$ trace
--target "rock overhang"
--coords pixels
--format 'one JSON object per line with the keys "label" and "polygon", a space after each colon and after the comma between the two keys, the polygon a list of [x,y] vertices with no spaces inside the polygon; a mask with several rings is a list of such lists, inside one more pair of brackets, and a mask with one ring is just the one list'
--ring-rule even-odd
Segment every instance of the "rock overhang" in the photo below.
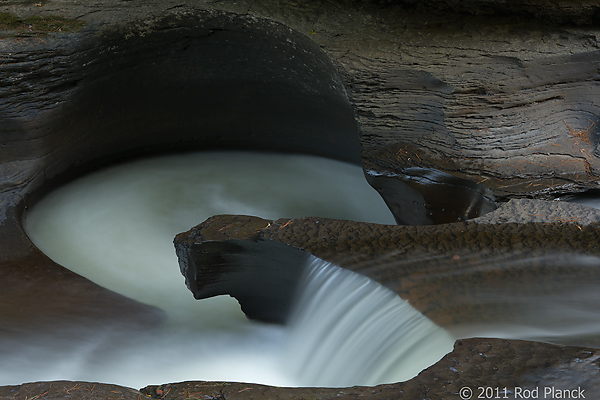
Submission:
{"label": "rock overhang", "polygon": [[[27,159],[31,162],[20,175],[30,172],[27,195],[35,191],[30,187],[55,178],[60,181],[104,164],[154,152],[177,151],[204,148],[235,148],[305,152],[356,163],[360,162],[358,130],[342,79],[325,54],[308,38],[275,21],[213,10],[192,12],[188,10],[147,19],[142,23],[134,21],[73,35],[71,42],[47,44],[55,50],[35,49],[19,58],[9,58],[5,69],[20,78],[13,82],[12,94],[4,97],[6,112],[3,116],[4,156],[6,163]],[[33,173],[35,169],[44,171],[43,179]]]}
{"label": "rock overhang", "polygon": [[[597,54],[581,43],[594,37],[562,28],[556,28],[573,40],[572,55],[559,54],[536,61],[535,50],[530,49],[525,62],[514,54],[471,65],[476,73],[466,76],[461,98],[449,70],[442,73],[439,68],[456,67],[462,51],[449,55],[450,62],[432,66],[426,63],[436,61],[414,51],[418,42],[410,32],[426,32],[443,35],[443,24],[426,24],[416,27],[427,16],[416,16],[405,28],[409,35],[404,38],[405,62],[392,51],[393,39],[375,49],[357,42],[363,53],[348,51],[348,41],[336,41],[335,25],[317,21],[302,22],[297,14],[265,9],[232,14],[216,9],[149,4],[152,16],[135,9],[133,18],[124,17],[119,6],[105,11],[104,16],[89,14],[89,26],[68,39],[64,36],[31,37],[2,45],[3,68],[8,72],[2,96],[5,112],[0,129],[3,147],[2,170],[7,176],[2,194],[3,236],[10,247],[3,272],[17,276],[42,267],[54,278],[64,272],[35,251],[18,223],[24,208],[23,196],[31,202],[44,191],[77,173],[132,156],[176,149],[196,143],[191,130],[204,125],[201,117],[214,118],[218,113],[194,114],[195,120],[173,119],[180,128],[167,137],[147,133],[165,128],[162,118],[178,108],[192,114],[194,97],[176,90],[187,79],[195,80],[193,69],[181,68],[179,76],[169,76],[167,65],[178,65],[172,58],[211,36],[220,45],[236,40],[234,32],[254,33],[261,38],[251,49],[259,51],[265,40],[272,40],[271,34],[289,35],[287,24],[305,32],[297,37],[319,55],[318,42],[335,62],[329,65],[327,57],[311,61],[336,74],[323,74],[321,69],[302,69],[310,79],[296,87],[302,95],[285,103],[269,102],[265,105],[281,110],[280,119],[293,118],[285,111],[300,103],[299,117],[323,108],[323,102],[315,101],[313,84],[327,93],[321,97],[340,105],[339,113],[322,113],[310,127],[320,126],[324,120],[343,125],[346,147],[335,148],[328,142],[311,150],[327,148],[327,156],[357,160],[355,113],[361,125],[362,157],[380,160],[380,170],[387,171],[390,163],[407,161],[398,144],[398,136],[423,146],[416,160],[429,160],[440,169],[471,179],[482,171],[490,175],[480,180],[508,198],[519,191],[529,196],[555,186],[552,166],[562,167],[570,191],[594,186],[595,158],[597,105],[592,99],[598,83],[594,74],[585,76],[577,66],[589,65],[597,60]],[[561,62],[575,72],[570,77],[561,72],[559,82],[533,80],[553,93],[538,95],[531,84],[507,89],[487,84],[481,72],[495,64],[510,66],[521,80],[524,72],[537,77],[550,66],[559,72]],[[565,100],[565,104],[552,109],[555,115],[532,114],[551,129],[532,136],[526,136],[513,143],[510,137],[532,129],[526,122],[520,132],[514,120],[498,127],[472,123],[504,118],[516,109],[517,120],[526,116],[516,108],[516,104],[532,110]],[[473,145],[477,156],[486,142],[467,139],[468,133],[497,142],[508,141],[508,154],[495,147],[491,162],[458,154]],[[440,122],[413,118],[419,108],[402,107],[407,96],[418,101],[424,94],[424,112],[445,121],[440,132],[433,132]],[[215,136],[213,145],[230,146],[235,142],[256,143],[257,134],[236,132],[230,141]],[[163,56],[158,65],[137,65],[130,63],[143,50]],[[247,121],[260,122],[253,113],[262,110],[258,102],[254,108],[239,111],[237,126]],[[542,137],[546,147],[521,154],[523,140],[532,142]],[[328,140],[321,135],[307,136],[305,130],[294,144],[305,150],[309,139]],[[345,91],[339,91],[339,73],[349,86],[352,106],[348,107]],[[152,84],[163,83],[166,100],[152,97]],[[225,94],[198,81],[194,90],[205,87],[214,100]],[[548,167],[537,158],[550,154],[559,157]],[[261,66],[254,69],[260,76],[268,59],[253,58]],[[204,73],[226,76],[229,70],[209,69]],[[474,107],[473,118],[459,119],[469,107]],[[212,28],[198,27],[199,14],[202,21],[213,21]],[[277,96],[285,85],[277,84],[268,89]],[[273,135],[259,146],[270,146],[277,137]],[[250,85],[240,99],[259,89]],[[21,263],[24,254],[34,254],[29,263]],[[160,82],[149,79],[162,69]],[[73,5],[71,12],[82,12],[82,5]],[[287,68],[286,59],[272,65]],[[504,155],[514,156],[507,164],[502,162]],[[17,55],[13,50],[21,45],[25,51]],[[186,42],[175,40],[187,31]],[[229,23],[232,28],[227,34],[221,28]],[[109,86],[111,75],[119,87]],[[189,56],[192,65],[203,65]],[[500,176],[490,173],[499,166]],[[408,79],[395,72],[403,69]],[[478,91],[467,90],[477,83]],[[110,126],[111,118],[120,123]],[[168,9],[169,16],[158,15]],[[127,112],[137,117],[126,119]],[[567,96],[555,95],[562,90]],[[115,75],[105,73],[113,68]],[[126,37],[131,45],[121,42]],[[534,34],[532,40],[542,39]]]}

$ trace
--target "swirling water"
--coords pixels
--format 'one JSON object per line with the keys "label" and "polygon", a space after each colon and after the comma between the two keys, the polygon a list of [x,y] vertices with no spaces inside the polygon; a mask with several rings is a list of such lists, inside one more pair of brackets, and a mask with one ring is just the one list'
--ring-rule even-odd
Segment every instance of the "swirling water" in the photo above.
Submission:
{"label": "swirling water", "polygon": [[[296,315],[289,326],[278,326],[246,320],[234,299],[224,296],[198,301],[188,291],[180,274],[172,242],[175,234],[185,231],[215,214],[248,214],[270,219],[317,216],[389,224],[394,224],[394,219],[379,196],[365,181],[360,167],[310,156],[236,152],[208,152],[172,155],[136,161],[106,169],[79,179],[49,194],[28,213],[25,224],[28,234],[36,245],[53,260],[105,287],[139,301],[161,308],[169,317],[163,327],[124,343],[109,343],[101,334],[76,341],[35,347],[36,358],[22,357],[25,346],[14,346],[20,353],[0,359],[0,384],[15,384],[28,381],[61,379],[99,381],[134,387],[187,380],[215,380],[253,382],[283,386],[335,386],[383,383],[407,379],[452,350],[453,339],[391,292],[364,278],[325,263],[311,266],[312,277],[304,283],[313,301],[299,300]],[[424,347],[410,356],[405,345],[414,350],[419,342]],[[352,374],[347,373],[349,362],[356,367]],[[322,312],[339,304],[337,312]]]}

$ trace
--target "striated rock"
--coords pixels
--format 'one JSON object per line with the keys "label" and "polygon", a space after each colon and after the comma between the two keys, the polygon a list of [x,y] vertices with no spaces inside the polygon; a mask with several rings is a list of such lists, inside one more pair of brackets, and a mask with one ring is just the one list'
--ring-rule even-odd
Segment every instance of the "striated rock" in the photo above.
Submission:
{"label": "striated rock", "polygon": [[[394,291],[437,324],[462,333],[461,326],[497,322],[526,326],[530,316],[536,314],[553,314],[556,299],[577,305],[577,312],[594,314],[600,295],[600,272],[598,265],[600,254],[600,212],[583,206],[570,208],[565,204],[541,202],[514,201],[482,218],[459,223],[436,226],[391,226],[343,221],[312,217],[299,219],[271,221],[254,218],[243,242],[233,216],[215,216],[187,232],[177,236],[175,241],[182,271],[194,295],[211,296],[210,291],[197,288],[215,286],[215,276],[224,276],[218,282],[220,294],[231,294],[238,299],[244,309],[244,297],[236,296],[237,286],[227,277],[239,275],[247,281],[258,282],[267,274],[287,290],[270,292],[271,298],[263,304],[265,311],[289,303],[294,293],[285,278],[296,273],[302,261],[297,248],[370,278]],[[593,336],[580,338],[579,344],[600,346],[600,335],[597,331]],[[274,249],[269,257],[257,259],[254,254]],[[264,286],[251,285],[257,295],[263,295]],[[255,311],[248,317],[261,319],[261,314]],[[573,327],[588,321],[570,321]],[[549,330],[555,321],[550,317],[547,322]],[[273,261],[279,262],[279,271],[272,265]],[[242,221],[248,221],[248,217],[237,217]],[[218,237],[210,234],[219,231]]]}
{"label": "striated rock", "polygon": [[[268,222],[228,217],[228,229],[213,219],[202,228],[203,239],[189,247],[205,258],[197,265],[187,264],[188,284],[198,298],[234,290],[250,315],[277,321],[285,317],[286,304],[247,291],[238,270],[202,270],[202,265],[221,266],[241,260],[260,243],[272,246],[255,252],[261,258],[277,247],[278,258],[294,251],[299,261],[305,250],[383,282],[439,323],[450,326],[503,311],[498,307],[476,303],[477,286],[513,283],[518,291],[538,293],[562,287],[576,295],[598,283],[595,269],[563,265],[559,256],[549,266],[534,263],[498,275],[480,268],[482,262],[516,248],[538,257],[553,249],[597,256],[597,226],[592,211],[528,201],[508,203],[481,218],[499,202],[520,197],[545,198],[597,188],[600,169],[598,123],[598,24],[599,2],[470,0],[297,2],[150,0],[141,3],[117,0],[29,2],[7,0],[0,3],[0,311],[4,327],[1,343],[10,347],[10,337],[28,335],[32,338],[69,333],[68,328],[55,330],[58,321],[93,328],[122,324],[153,326],[161,317],[158,311],[105,290],[49,260],[32,245],[20,225],[27,208],[51,188],[95,168],[139,156],[166,151],[231,147],[308,152],[362,164],[402,223],[447,223],[439,226],[389,227],[314,218]],[[238,384],[186,383],[136,390],[84,383],[33,383],[15,387],[0,387],[2,398],[133,397],[182,398],[193,394],[209,398],[292,397],[455,398],[462,386],[536,386],[559,382],[569,389],[575,384],[598,391],[596,350],[503,340],[469,339],[439,363],[409,382],[372,388],[317,389],[287,389]],[[440,267],[454,273],[454,256],[471,261],[477,273],[452,279],[453,291],[446,282],[427,278],[427,270]],[[293,273],[263,269],[261,261],[246,264],[251,277],[261,272],[293,287]],[[418,188],[408,197],[404,192],[423,172],[436,178],[433,194]],[[439,200],[448,181],[462,200],[446,209]],[[393,273],[372,263],[381,255],[398,266]],[[421,264],[421,255],[434,256]],[[279,304],[266,312],[266,304]]]}
{"label": "striated rock", "polygon": [[[468,6],[455,1],[415,2],[334,2],[293,7],[284,2],[218,2],[186,4],[150,1],[139,7],[111,0],[92,5],[56,2],[38,7],[0,5],[9,22],[2,30],[7,38],[0,46],[4,76],[0,88],[4,112],[0,117],[0,134],[4,136],[2,171],[12,186],[31,181],[30,191],[52,178],[49,187],[104,164],[151,152],[206,147],[239,147],[309,152],[356,162],[360,159],[354,113],[360,125],[363,161],[392,208],[416,201],[426,208],[415,221],[399,222],[421,224],[434,217],[433,222],[446,222],[475,217],[489,210],[491,188],[497,201],[517,196],[548,198],[560,193],[581,191],[598,187],[597,74],[593,66],[598,60],[596,32],[583,19],[598,14],[598,5],[568,3],[470,1]],[[446,210],[421,192],[396,199],[407,184],[395,184],[404,175],[414,185],[414,163],[438,176],[449,176],[440,185],[457,178],[457,190],[471,199]],[[548,21],[571,21],[580,25],[548,25]],[[51,19],[52,24],[36,26],[34,18]],[[43,180],[31,172],[39,168],[45,171]],[[408,164],[405,152],[416,154]]]}
{"label": "striated rock", "polygon": [[[208,148],[236,148],[306,152],[359,163],[360,153],[356,122],[340,75],[316,43],[279,22],[259,17],[193,7],[175,8],[165,14],[162,1],[140,8],[109,2],[100,14],[87,5],[57,4],[32,7],[1,3],[0,14],[0,104],[0,282],[0,315],[10,329],[2,330],[0,349],[13,346],[13,339],[29,338],[37,343],[54,337],[76,341],[115,325],[150,328],[160,324],[163,312],[110,292],[52,262],[33,245],[20,225],[28,207],[52,188],[98,167],[135,157],[160,152]],[[126,14],[129,8],[143,20]]]}
{"label": "striated rock", "polygon": [[[17,58],[15,44],[3,43],[3,67],[7,74],[0,93],[5,112],[0,117],[0,133],[4,138],[2,164],[32,160],[27,165],[14,164],[9,172],[13,185],[28,183],[26,196],[51,179],[53,185],[94,168],[138,155],[195,148],[235,148],[306,152],[358,163],[360,154],[356,123],[341,79],[331,62],[313,41],[283,25],[263,18],[193,8],[173,11],[163,16],[148,15],[144,22],[137,22],[124,27],[118,24],[104,29],[90,28],[67,35],[46,38],[42,41],[27,40]],[[44,178],[36,174],[38,170],[44,171]]]}
{"label": "striated rock", "polygon": [[[316,152],[357,162],[356,126],[338,73],[344,79],[361,132],[362,153],[367,160],[377,156],[381,168],[395,161],[398,151],[407,146],[419,149],[420,165],[486,185],[502,200],[515,196],[548,196],[597,187],[598,175],[598,119],[597,32],[591,24],[600,12],[596,2],[496,2],[490,0],[409,2],[333,2],[296,7],[283,2],[196,2],[148,1],[141,8],[113,0],[105,0],[92,5],[56,2],[38,7],[0,5],[0,10],[23,18],[59,14],[88,24],[72,33],[7,30],[0,51],[6,76],[0,88],[4,109],[0,127],[12,139],[3,144],[11,161],[32,160],[30,143],[71,143],[82,157],[73,161],[65,154],[45,154],[47,175],[54,176],[75,165],[113,161],[133,153],[196,146],[253,146]],[[11,171],[16,180],[27,171],[24,165]],[[202,129],[204,140],[199,143],[196,131]],[[61,134],[60,142],[48,139]],[[308,143],[325,141],[317,147]],[[218,88],[208,83],[218,81]]]}

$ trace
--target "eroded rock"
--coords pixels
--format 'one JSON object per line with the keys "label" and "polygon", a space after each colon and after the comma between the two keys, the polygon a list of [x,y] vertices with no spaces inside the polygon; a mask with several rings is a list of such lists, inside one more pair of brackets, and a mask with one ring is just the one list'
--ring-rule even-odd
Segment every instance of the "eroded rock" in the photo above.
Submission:
{"label": "eroded rock", "polygon": [[[303,261],[299,249],[368,277],[397,293],[435,322],[450,329],[464,325],[503,321],[514,325],[525,324],[531,313],[551,313],[555,303],[545,298],[548,294],[579,305],[578,312],[595,311],[600,285],[598,265],[600,254],[600,212],[583,206],[575,207],[554,202],[513,201],[513,202],[482,218],[459,223],[436,226],[390,226],[312,217],[299,219],[271,221],[254,218],[252,225],[264,228],[252,229],[245,241],[240,237],[232,216],[215,216],[188,232],[178,235],[175,242],[183,274],[195,295],[202,292],[198,287],[215,285],[215,278],[222,274],[226,277],[238,275],[259,283],[265,273],[273,279],[281,279],[281,287],[291,288],[282,278],[297,273]],[[288,304],[295,291],[270,292],[274,297],[263,305],[267,309],[276,304]],[[226,278],[218,281],[219,290],[235,295],[235,284]],[[581,344],[593,345],[600,344],[598,333],[589,337],[579,338]],[[257,252],[268,254],[271,248],[273,255],[258,259],[253,255]],[[262,294],[263,286],[253,285],[257,294]],[[522,298],[532,309],[524,309]],[[206,248],[206,252],[199,254],[196,249]],[[229,239],[228,229],[236,240]],[[250,317],[261,317],[255,311]],[[279,268],[272,266],[274,261],[279,263]],[[248,217],[240,216],[240,220],[247,221]],[[549,318],[549,327],[555,322]]]}
{"label": "eroded rock", "polygon": [[[179,149],[238,146],[305,151],[357,162],[359,157],[354,114],[360,125],[362,161],[375,162],[377,173],[393,172],[399,163],[413,163],[485,186],[501,201],[518,196],[541,197],[596,188],[598,180],[598,29],[594,26],[600,7],[596,2],[498,2],[493,0],[405,2],[384,1],[303,3],[261,1],[217,2],[150,0],[142,4],[110,0],[92,2],[69,1],[35,2],[3,1],[0,8],[21,22],[36,16],[60,16],[61,21],[85,22],[70,33],[56,27],[0,26],[0,236],[1,310],[4,324],[35,335],[60,321],[106,325],[111,322],[153,325],[157,311],[106,291],[52,262],[35,249],[20,226],[26,208],[49,189],[86,171],[134,156]],[[509,215],[494,214],[491,230],[484,221],[400,230],[316,219],[280,221],[252,233],[264,239],[292,244],[368,275],[368,262],[378,252],[403,242],[398,258],[415,254],[414,238],[420,249],[442,252],[441,260],[450,266],[454,255],[445,251],[464,245],[502,249],[523,241],[543,251],[554,246],[595,254],[596,232],[581,213],[549,211],[547,220],[537,215],[548,210],[520,202]],[[472,340],[463,360],[455,352],[407,384],[351,389],[293,389],[195,383],[150,388],[144,392],[172,399],[193,393],[215,397],[266,396],[414,398],[419,397],[456,398],[460,385],[532,385],[545,382],[597,384],[590,371],[597,373],[596,351],[525,342]],[[11,398],[66,398],[80,389],[88,398],[139,398],[143,394],[133,390],[93,384],[54,382],[0,388],[0,396]],[[433,302],[429,292],[442,286],[416,278],[397,289],[431,317],[448,324],[483,312]],[[267,44],[280,47],[280,54],[267,50],[268,57],[253,57]],[[493,347],[493,356],[475,365],[471,360]],[[548,272],[536,265],[525,282]],[[213,86],[218,77],[229,79],[232,71],[237,79]],[[525,214],[537,220],[524,224],[516,215]],[[254,68],[231,68],[230,59]],[[251,239],[246,229],[232,239]],[[407,158],[406,149],[415,149],[417,157]],[[265,86],[263,77],[280,77]],[[475,284],[466,281],[458,286],[466,290]],[[205,43],[214,50],[204,59]],[[293,79],[283,73],[285,67],[297,76]],[[496,278],[481,276],[475,283]],[[351,263],[338,256],[351,255]],[[549,275],[544,284],[557,281]],[[416,274],[408,268],[399,273]],[[464,376],[462,367],[472,365]]]}
{"label": "eroded rock", "polygon": [[[293,302],[293,296],[307,261],[309,254],[284,244],[273,241],[248,241],[241,237],[240,232],[230,225],[225,224],[217,229],[216,224],[207,227],[207,233],[200,228],[195,235],[179,234],[174,242],[181,271],[186,281],[186,285],[197,300],[219,295],[231,295],[238,300],[244,313],[250,318],[266,322],[285,323]],[[205,238],[210,236],[215,227],[217,231],[215,235],[232,235],[241,239],[214,240]],[[260,223],[265,221],[257,218],[241,217],[246,221]]]}

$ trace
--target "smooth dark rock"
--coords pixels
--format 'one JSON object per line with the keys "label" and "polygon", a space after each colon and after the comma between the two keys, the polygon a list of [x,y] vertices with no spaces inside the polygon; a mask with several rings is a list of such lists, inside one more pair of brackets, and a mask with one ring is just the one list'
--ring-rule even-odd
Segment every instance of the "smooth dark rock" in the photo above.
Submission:
{"label": "smooth dark rock", "polygon": [[450,223],[475,218],[486,214],[496,208],[492,192],[483,185],[436,170],[418,167],[405,168],[399,173],[382,173],[371,170],[367,170],[365,174],[370,185],[378,191],[394,215],[397,223],[403,225],[422,225]]}
{"label": "smooth dark rock", "polygon": [[[243,311],[249,318],[274,323],[285,323],[289,314],[300,277],[306,264],[309,254],[291,246],[273,241],[261,241],[257,242],[235,239],[231,237],[243,237],[244,233],[252,235],[254,229],[260,228],[262,220],[250,217],[224,217],[219,219],[220,226],[214,224],[204,232],[201,228],[194,228],[192,234],[182,233],[175,238],[175,247],[180,267],[188,288],[197,300],[219,295],[230,295],[238,300]],[[228,235],[225,240],[214,241],[215,232],[218,236]],[[214,238],[206,240],[204,234]],[[257,227],[250,228],[257,222]]]}
{"label": "smooth dark rock", "polygon": [[[4,138],[2,164],[11,164],[13,185],[26,181],[25,198],[41,187],[41,192],[74,176],[109,163],[158,152],[216,148],[233,148],[302,152],[360,163],[358,130],[342,79],[330,61],[315,42],[279,23],[260,18],[210,10],[183,10],[122,27],[116,26],[45,39],[17,57],[7,56],[3,66],[8,75],[4,75],[5,87],[0,86],[0,97],[4,112],[0,117],[0,134]],[[5,51],[17,51],[5,45]]]}
{"label": "smooth dark rock", "polygon": [[[295,273],[303,259],[298,253],[299,249],[368,277],[395,292],[436,323],[452,330],[465,325],[498,322],[525,326],[531,313],[552,315],[556,299],[577,305],[578,312],[594,314],[600,298],[600,212],[582,206],[569,208],[569,204],[541,203],[531,212],[538,217],[520,216],[513,211],[520,209],[513,204],[479,219],[438,226],[390,226],[334,220],[313,217],[289,220],[268,221],[255,217],[246,231],[241,235],[233,216],[215,216],[175,239],[178,254],[186,280],[193,283],[192,293],[198,285],[219,286],[219,295],[239,291],[237,281],[227,278],[237,274],[249,281],[259,282],[272,270],[278,271],[271,279],[278,279]],[[292,301],[295,291],[271,291],[271,302],[263,305],[269,311],[273,304],[287,304]],[[579,338],[581,345],[600,345],[600,332],[593,336]],[[207,263],[207,255],[192,250],[203,246],[214,248],[223,247],[223,252],[211,252]],[[255,290],[256,295],[263,295],[263,285],[256,284],[245,290]],[[558,220],[561,208],[570,209],[571,213]],[[256,259],[255,253],[268,254],[272,248],[272,255]],[[260,319],[260,314],[254,309],[249,317]],[[552,329],[554,319],[548,319],[548,329]],[[240,221],[250,222],[249,217],[239,216]],[[229,232],[237,237],[234,242],[229,239]],[[496,293],[489,299],[485,293]],[[545,298],[552,293],[552,301]],[[529,307],[524,308],[522,298]],[[276,247],[275,243],[288,245]],[[279,262],[279,269],[272,263]],[[243,297],[240,301],[244,309]]]}
{"label": "smooth dark rock", "polygon": [[444,172],[419,148],[407,143],[399,142],[392,146],[385,146],[363,157],[363,164],[366,178],[370,185],[378,191],[394,215],[398,225],[422,225],[451,223],[479,217],[493,211],[497,206],[493,191],[484,185],[461,174]]}
{"label": "smooth dark rock", "polygon": [[[103,289],[49,260],[30,243],[20,224],[27,209],[48,190],[91,169],[155,152],[222,147],[236,147],[307,152],[364,164],[381,176],[417,166],[473,182],[463,186],[476,191],[452,218],[469,218],[486,212],[470,213],[469,204],[486,204],[486,187],[501,202],[516,197],[551,198],[557,194],[598,188],[599,61],[597,23],[600,7],[597,1],[571,2],[470,0],[315,2],[148,0],[140,3],[117,0],[30,2],[12,0],[0,2],[0,10],[22,19],[60,14],[67,23],[85,22],[76,29],[60,31],[55,27],[0,26],[0,313],[4,326],[19,327],[1,341],[10,346],[10,335],[47,335],[60,322],[106,327],[113,323],[151,326],[160,320],[160,312]],[[443,252],[466,244],[503,249],[522,241],[542,250],[557,245],[595,254],[598,241],[583,213],[525,201],[511,202],[473,224],[396,228],[313,219],[285,221],[253,231],[263,239],[291,244],[343,264],[336,254],[352,254],[355,261],[371,260],[378,251],[393,248],[392,238],[416,255],[415,250]],[[441,362],[407,383],[369,388],[319,389],[283,389],[253,385],[192,383],[150,388],[143,392],[162,398],[186,397],[190,393],[217,398],[298,396],[324,398],[456,398],[460,386],[531,385],[554,382],[583,382],[598,391],[596,351],[517,341],[475,339],[466,341]],[[0,388],[2,398],[66,398],[82,394],[91,398],[140,398],[141,392],[104,385],[56,382]],[[484,314],[456,303],[458,312],[430,300],[457,292],[442,292],[432,298],[440,283],[422,281],[406,268],[398,273],[414,277],[408,287],[397,289],[434,319],[449,324]],[[521,288],[548,272],[534,265]],[[458,291],[495,278],[483,276],[471,282],[458,282]],[[250,239],[244,234],[230,239],[215,236],[215,241]],[[550,274],[543,284],[561,283]],[[394,194],[386,199],[391,205],[399,200]],[[508,282],[523,277],[507,275]],[[425,211],[435,204],[429,199]]]}

